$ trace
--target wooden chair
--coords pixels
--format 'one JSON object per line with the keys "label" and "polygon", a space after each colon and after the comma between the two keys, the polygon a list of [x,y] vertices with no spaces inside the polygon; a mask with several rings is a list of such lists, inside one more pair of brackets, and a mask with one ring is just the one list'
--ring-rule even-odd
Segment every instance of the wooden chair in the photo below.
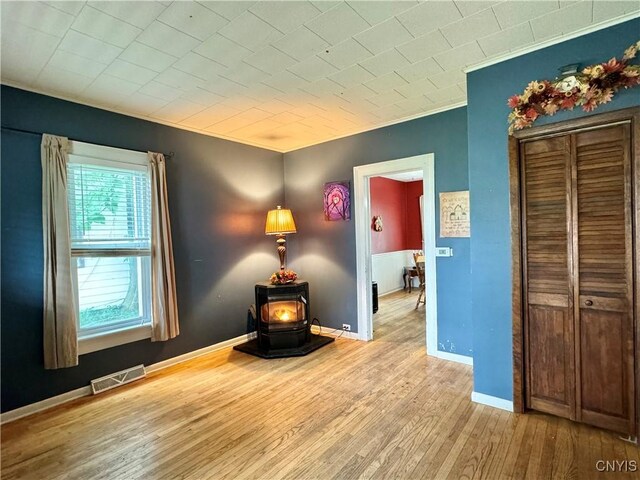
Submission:
{"label": "wooden chair", "polygon": [[414,252],[413,256],[416,269],[418,273],[419,283],[419,295],[417,300],[415,309],[417,309],[421,303],[426,305],[425,282],[425,261],[424,256],[422,252]]}

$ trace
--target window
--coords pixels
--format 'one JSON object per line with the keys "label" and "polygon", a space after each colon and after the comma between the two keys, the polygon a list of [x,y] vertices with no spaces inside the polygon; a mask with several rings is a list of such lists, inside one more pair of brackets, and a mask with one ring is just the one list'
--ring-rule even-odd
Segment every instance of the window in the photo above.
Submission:
{"label": "window", "polygon": [[150,177],[146,154],[73,142],[68,165],[68,200],[71,241],[72,273],[77,311],[80,354],[127,342],[149,337],[151,318],[151,230]]}

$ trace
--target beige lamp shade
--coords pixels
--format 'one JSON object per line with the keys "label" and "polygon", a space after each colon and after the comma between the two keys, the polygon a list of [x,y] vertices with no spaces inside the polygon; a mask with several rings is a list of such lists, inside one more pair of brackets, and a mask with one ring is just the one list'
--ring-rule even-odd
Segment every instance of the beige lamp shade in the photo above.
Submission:
{"label": "beige lamp shade", "polygon": [[292,233],[296,233],[296,226],[290,209],[282,209],[281,206],[277,206],[277,209],[271,210],[268,213],[265,228],[265,234],[270,235],[283,235]]}

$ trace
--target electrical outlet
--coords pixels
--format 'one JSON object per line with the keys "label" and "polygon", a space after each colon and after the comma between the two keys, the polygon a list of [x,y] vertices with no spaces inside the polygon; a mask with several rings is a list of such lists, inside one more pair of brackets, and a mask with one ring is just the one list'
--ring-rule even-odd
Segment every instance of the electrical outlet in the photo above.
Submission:
{"label": "electrical outlet", "polygon": [[349,324],[343,324],[342,327],[343,330],[346,331],[351,331],[351,325]]}

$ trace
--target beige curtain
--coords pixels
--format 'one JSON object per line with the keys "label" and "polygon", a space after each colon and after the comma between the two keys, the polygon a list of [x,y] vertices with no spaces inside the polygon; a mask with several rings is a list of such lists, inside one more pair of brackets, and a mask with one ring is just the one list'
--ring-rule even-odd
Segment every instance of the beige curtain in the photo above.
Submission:
{"label": "beige curtain", "polygon": [[44,248],[44,364],[46,369],[54,369],[74,366],[78,365],[78,352],[76,311],[71,278],[71,254],[68,205],[67,200],[67,157],[69,142],[67,138],[44,134],[41,145],[42,177],[43,238]]}
{"label": "beige curtain", "polygon": [[179,335],[179,325],[175,281],[175,276],[167,192],[165,159],[163,154],[159,153],[148,152],[151,174],[152,242],[152,326],[152,341],[166,341]]}

